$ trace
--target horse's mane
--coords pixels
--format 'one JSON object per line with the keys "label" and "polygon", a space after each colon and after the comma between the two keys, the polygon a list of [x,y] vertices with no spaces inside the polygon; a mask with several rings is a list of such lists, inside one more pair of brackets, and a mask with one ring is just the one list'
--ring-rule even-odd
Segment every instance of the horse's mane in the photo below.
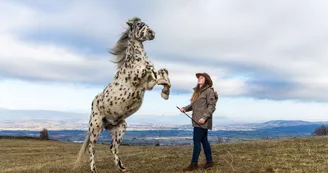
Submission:
{"label": "horse's mane", "polygon": [[[126,60],[126,50],[128,47],[129,33],[131,29],[131,26],[127,26],[129,27],[121,34],[121,36],[115,45],[109,52],[110,53],[115,56],[116,61],[111,61],[117,64],[117,68],[120,68]],[[128,21],[133,23],[135,21],[140,20],[140,18],[136,17],[133,18]]]}

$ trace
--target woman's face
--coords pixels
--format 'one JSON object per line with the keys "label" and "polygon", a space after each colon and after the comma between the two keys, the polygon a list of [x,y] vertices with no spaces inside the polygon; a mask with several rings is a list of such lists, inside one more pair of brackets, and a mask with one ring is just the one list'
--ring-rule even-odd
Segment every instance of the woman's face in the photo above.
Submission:
{"label": "woman's face", "polygon": [[205,77],[203,76],[199,76],[198,81],[199,86],[200,85],[204,85],[205,83]]}

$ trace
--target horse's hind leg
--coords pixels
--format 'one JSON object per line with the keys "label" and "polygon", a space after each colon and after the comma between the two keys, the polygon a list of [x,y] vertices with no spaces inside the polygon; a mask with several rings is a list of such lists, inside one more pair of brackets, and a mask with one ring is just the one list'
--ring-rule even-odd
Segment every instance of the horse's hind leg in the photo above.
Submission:
{"label": "horse's hind leg", "polygon": [[127,127],[127,122],[126,124],[125,120],[122,120],[118,125],[114,126],[105,126],[106,130],[111,134],[112,138],[112,144],[110,145],[110,149],[112,153],[114,156],[114,162],[117,167],[122,171],[127,171],[127,169],[123,164],[121,160],[118,155],[119,151],[119,146],[121,143]]}
{"label": "horse's hind leg", "polygon": [[90,164],[90,168],[92,173],[96,173],[95,158],[95,145],[98,138],[102,130],[103,126],[102,118],[103,116],[101,115],[97,105],[97,100],[96,98],[93,102],[92,107],[92,112],[91,117],[89,123],[89,128],[90,142],[88,147],[89,147]]}

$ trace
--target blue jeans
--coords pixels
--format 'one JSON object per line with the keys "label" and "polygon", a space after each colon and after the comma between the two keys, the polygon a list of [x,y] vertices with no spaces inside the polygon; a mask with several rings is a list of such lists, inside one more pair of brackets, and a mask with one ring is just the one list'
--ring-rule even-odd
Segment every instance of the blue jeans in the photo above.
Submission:
{"label": "blue jeans", "polygon": [[193,136],[194,147],[193,150],[192,163],[198,163],[198,159],[200,154],[201,149],[201,145],[202,143],[206,159],[206,162],[211,162],[212,160],[212,156],[210,144],[207,137],[208,135],[208,129],[204,129],[199,127],[194,127]]}

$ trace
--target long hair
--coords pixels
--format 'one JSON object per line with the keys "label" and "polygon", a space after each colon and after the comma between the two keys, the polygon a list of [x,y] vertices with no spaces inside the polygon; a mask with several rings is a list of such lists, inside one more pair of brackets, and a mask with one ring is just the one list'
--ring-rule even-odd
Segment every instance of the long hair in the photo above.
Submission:
{"label": "long hair", "polygon": [[116,61],[111,61],[117,64],[117,68],[120,68],[122,66],[126,59],[126,49],[128,48],[128,44],[129,36],[130,27],[124,32],[123,32],[121,36],[115,45],[109,52],[110,53],[115,56]]}
{"label": "long hair", "polygon": [[201,88],[200,89],[199,84],[197,84],[197,85],[194,89],[193,95],[192,95],[191,99],[191,103],[195,102],[198,98],[200,94]]}
{"label": "long hair", "polygon": [[[116,61],[112,61],[112,62],[117,64],[117,68],[119,68],[123,65],[126,60],[127,62],[126,55],[126,51],[128,47],[129,36],[130,30],[131,32],[132,26],[130,25],[128,25],[128,27],[121,35],[121,36],[115,45],[109,52],[110,53],[115,56]],[[130,18],[128,22],[133,23],[138,20],[140,20],[140,18],[136,17]]]}

